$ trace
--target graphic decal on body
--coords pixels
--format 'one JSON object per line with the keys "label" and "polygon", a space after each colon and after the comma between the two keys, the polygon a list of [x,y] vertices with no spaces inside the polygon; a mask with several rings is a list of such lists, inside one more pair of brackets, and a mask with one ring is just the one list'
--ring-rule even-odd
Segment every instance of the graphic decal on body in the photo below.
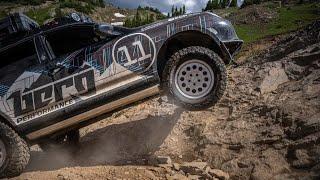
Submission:
{"label": "graphic decal on body", "polygon": [[136,72],[140,72],[148,70],[153,64],[155,60],[156,54],[156,49],[155,44],[151,38],[147,35],[142,33],[134,33],[136,34],[131,34],[123,37],[118,40],[113,47],[112,54],[112,56],[116,63],[117,63],[123,66],[128,69],[132,70]]}
{"label": "graphic decal on body", "polygon": [[[110,42],[97,50],[92,49],[91,47],[79,50],[70,54],[64,60],[57,62],[59,68],[53,71],[58,71],[50,78],[48,71],[43,69],[37,70],[30,70],[26,71],[16,79],[14,83],[9,87],[2,85],[0,87],[0,110],[13,119],[16,125],[22,124],[50,113],[72,105],[80,101],[84,100],[103,93],[111,89],[99,89],[99,86],[104,84],[112,79],[116,76],[123,74],[135,73],[139,74],[147,70],[152,66],[155,60],[156,52],[155,42],[147,35],[142,33],[136,33],[121,38],[114,43]],[[136,79],[142,78],[142,76],[138,75]]]}

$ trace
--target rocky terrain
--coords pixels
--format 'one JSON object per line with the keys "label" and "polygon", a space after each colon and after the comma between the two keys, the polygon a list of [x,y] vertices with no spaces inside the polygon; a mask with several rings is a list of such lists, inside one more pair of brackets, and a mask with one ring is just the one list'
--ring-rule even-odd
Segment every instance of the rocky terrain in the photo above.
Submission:
{"label": "rocky terrain", "polygon": [[186,111],[171,104],[165,96],[151,99],[106,117],[103,120],[81,130],[81,142],[76,151],[57,147],[48,152],[43,152],[37,147],[32,147],[32,154],[31,163],[25,173],[15,179],[187,179],[320,179],[320,169],[320,20],[304,29],[278,38],[269,38],[267,42],[256,44],[255,53],[246,52],[237,65],[229,65],[229,82],[227,90],[221,101],[214,107],[205,111],[197,112]]}

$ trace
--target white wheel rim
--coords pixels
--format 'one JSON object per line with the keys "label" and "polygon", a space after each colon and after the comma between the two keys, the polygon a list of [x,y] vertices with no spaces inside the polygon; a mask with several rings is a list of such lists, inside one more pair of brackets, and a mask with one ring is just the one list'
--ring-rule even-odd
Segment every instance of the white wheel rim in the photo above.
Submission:
{"label": "white wheel rim", "polygon": [[1,139],[0,140],[0,167],[2,167],[4,165],[6,158],[7,153],[6,152],[5,145]]}
{"label": "white wheel rim", "polygon": [[214,73],[210,65],[203,61],[195,59],[191,60],[189,60],[179,66],[175,74],[175,85],[178,91],[184,96],[191,99],[198,99],[204,97],[209,94],[212,89],[214,85]]}

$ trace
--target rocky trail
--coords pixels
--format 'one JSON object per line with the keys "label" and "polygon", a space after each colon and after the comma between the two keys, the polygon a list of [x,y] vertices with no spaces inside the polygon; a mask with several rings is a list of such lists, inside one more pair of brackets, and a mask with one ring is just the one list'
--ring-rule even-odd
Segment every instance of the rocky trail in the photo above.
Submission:
{"label": "rocky trail", "polygon": [[55,148],[48,152],[43,152],[37,147],[32,147],[32,154],[31,163],[25,173],[15,179],[146,179],[316,179],[320,179],[320,20],[302,30],[297,31],[268,43],[255,55],[244,58],[236,65],[229,66],[229,82],[227,90],[221,101],[214,107],[205,111],[197,112],[186,111],[167,102],[167,97],[157,97],[111,115],[103,120],[81,130],[81,143],[77,151],[71,151],[67,149]]}

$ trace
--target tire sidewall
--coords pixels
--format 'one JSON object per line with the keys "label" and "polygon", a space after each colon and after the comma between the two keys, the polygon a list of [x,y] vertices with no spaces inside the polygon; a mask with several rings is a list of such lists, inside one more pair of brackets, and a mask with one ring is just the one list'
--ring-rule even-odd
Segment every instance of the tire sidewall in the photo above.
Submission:
{"label": "tire sidewall", "polygon": [[13,177],[18,176],[22,173],[28,163],[30,159],[30,150],[28,145],[26,141],[22,138],[9,126],[1,122],[0,123],[0,137],[2,140],[5,146],[7,155],[6,158],[4,165],[0,168],[0,179],[3,178],[9,178]]}
{"label": "tire sidewall", "polygon": [[0,131],[0,138],[4,144],[6,149],[5,148],[6,152],[6,158],[4,163],[2,167],[0,167],[0,175],[4,173],[9,163],[12,156],[13,151],[12,153],[13,148],[11,144],[10,143],[10,139],[6,133],[5,131]]}
{"label": "tire sidewall", "polygon": [[[166,73],[169,73],[167,81],[168,88],[169,86],[170,93],[179,104],[190,110],[199,110],[207,108],[215,104],[220,97],[220,92],[224,92],[225,88],[226,74],[225,66],[223,62],[219,56],[212,51],[208,49],[201,47],[190,47],[180,51],[174,55],[170,61],[169,67]],[[175,75],[180,66],[184,63],[194,59],[199,60],[209,65],[213,72],[214,76],[214,83],[212,88],[208,94],[200,98],[194,99],[189,98],[180,93],[175,84]]]}

